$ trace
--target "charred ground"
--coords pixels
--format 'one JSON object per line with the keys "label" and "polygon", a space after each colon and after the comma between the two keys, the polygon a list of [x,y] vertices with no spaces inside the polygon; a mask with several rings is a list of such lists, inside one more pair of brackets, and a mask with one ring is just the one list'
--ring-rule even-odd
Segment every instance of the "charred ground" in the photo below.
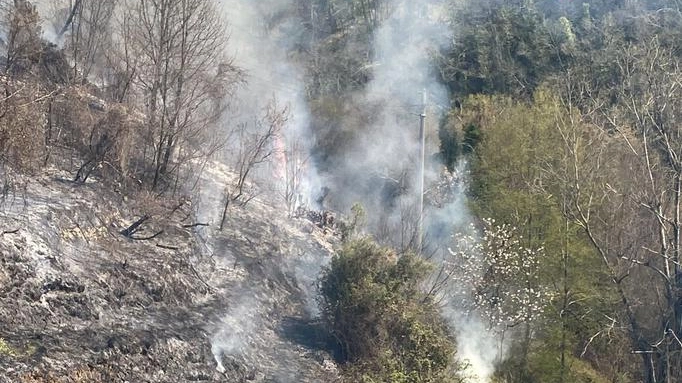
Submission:
{"label": "charred ground", "polygon": [[[2,202],[0,256],[0,362],[3,382],[95,382],[99,381],[162,382],[195,381],[327,382],[339,379],[329,355],[318,349],[321,344],[301,342],[300,333],[309,327],[291,324],[307,323],[313,267],[305,262],[320,263],[318,257],[329,257],[332,239],[308,221],[279,219],[277,209],[254,200],[248,209],[234,209],[220,234],[212,226],[194,225],[191,202],[166,199],[124,198],[95,180],[82,185],[63,180],[66,175],[55,170],[33,177],[14,176],[15,192],[7,194]],[[150,216],[135,235],[144,238],[163,232],[150,240],[135,240],[120,233],[144,214]],[[215,353],[225,367],[225,373],[217,372]]]}

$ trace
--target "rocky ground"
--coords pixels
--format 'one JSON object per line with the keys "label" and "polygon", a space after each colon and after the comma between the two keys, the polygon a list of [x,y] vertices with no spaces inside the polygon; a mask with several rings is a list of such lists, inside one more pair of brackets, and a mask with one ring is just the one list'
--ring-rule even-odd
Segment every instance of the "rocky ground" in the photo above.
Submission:
{"label": "rocky ground", "polygon": [[[245,207],[231,207],[223,230],[217,229],[217,214],[196,214],[201,210],[208,211],[220,200],[219,185],[207,186],[201,206],[183,198],[160,200],[141,194],[127,198],[94,180],[82,185],[73,184],[68,174],[51,171],[32,177],[15,176],[5,183],[0,208],[0,369],[0,382],[332,382],[341,380],[326,347],[324,337],[315,325],[314,280],[331,255],[336,238],[305,219],[287,219],[280,208],[266,204],[267,198],[255,199]],[[143,216],[150,216],[128,238],[120,233]]]}

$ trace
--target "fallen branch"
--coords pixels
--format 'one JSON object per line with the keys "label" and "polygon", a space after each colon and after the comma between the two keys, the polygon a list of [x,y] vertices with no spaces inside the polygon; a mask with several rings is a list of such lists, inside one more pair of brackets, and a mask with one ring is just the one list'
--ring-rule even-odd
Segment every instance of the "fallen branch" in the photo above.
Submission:
{"label": "fallen branch", "polygon": [[134,233],[138,231],[141,225],[146,221],[152,217],[148,215],[145,215],[139,219],[128,227],[120,232],[123,236],[130,238]]}
{"label": "fallen branch", "polygon": [[2,231],[2,233],[0,235],[11,234],[15,234],[20,230],[18,227],[17,229],[6,231]]}
{"label": "fallen branch", "polygon": [[184,228],[190,228],[199,226],[203,226],[207,227],[210,225],[207,223],[196,223],[192,224],[186,224],[181,226]]}
{"label": "fallen branch", "polygon": [[156,246],[163,249],[172,250],[179,250],[179,247],[175,246],[165,245],[161,244],[157,244]]}
{"label": "fallen branch", "polygon": [[143,241],[146,240],[150,240],[155,238],[162,234],[163,234],[164,231],[162,230],[158,232],[157,233],[147,237],[138,237],[128,236],[128,238],[135,240]]}

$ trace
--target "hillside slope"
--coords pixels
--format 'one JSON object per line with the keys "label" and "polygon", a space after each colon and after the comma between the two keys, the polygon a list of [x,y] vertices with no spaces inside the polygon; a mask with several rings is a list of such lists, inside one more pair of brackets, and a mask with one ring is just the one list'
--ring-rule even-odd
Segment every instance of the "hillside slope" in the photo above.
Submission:
{"label": "hillside slope", "polygon": [[[309,222],[283,219],[276,208],[254,199],[246,208],[232,207],[225,228],[219,233],[215,225],[197,226],[189,200],[159,202],[144,194],[128,199],[94,181],[75,186],[57,171],[48,171],[35,178],[15,177],[0,206],[0,343],[0,381],[5,382],[221,382],[331,382],[339,379],[329,354],[316,349],[315,331],[308,318],[312,306],[311,285],[320,266],[330,257],[333,239]],[[144,215],[151,216],[130,239],[120,232]]]}

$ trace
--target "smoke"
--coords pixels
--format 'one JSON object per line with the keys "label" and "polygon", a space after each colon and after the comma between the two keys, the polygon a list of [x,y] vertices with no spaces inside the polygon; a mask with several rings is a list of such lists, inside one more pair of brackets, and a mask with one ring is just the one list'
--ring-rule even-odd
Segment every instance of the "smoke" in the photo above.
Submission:
{"label": "smoke", "polygon": [[354,107],[359,111],[341,124],[347,129],[356,132],[352,143],[330,172],[323,175],[332,192],[329,204],[339,210],[346,211],[355,203],[360,202],[368,213],[368,230],[379,235],[381,241],[402,247],[414,237],[418,172],[419,140],[419,116],[424,107],[422,99],[426,96],[427,158],[430,164],[427,168],[427,180],[434,180],[439,172],[439,165],[431,159],[437,151],[436,129],[441,109],[449,104],[446,88],[439,82],[432,65],[432,54],[447,44],[451,34],[447,27],[443,2],[434,0],[411,1],[395,0],[386,4],[388,16],[374,32],[372,52],[371,79],[362,93],[353,96]]}
{"label": "smoke", "polygon": [[[426,221],[433,244],[439,248],[431,259],[436,265],[436,270],[430,283],[435,285],[441,282],[445,282],[439,293],[439,298],[442,303],[442,313],[452,326],[457,342],[457,356],[459,361],[465,368],[463,375],[471,383],[489,383],[495,371],[495,366],[505,357],[507,345],[499,337],[500,333],[497,328],[492,328],[487,320],[471,306],[471,286],[462,283],[463,277],[460,273],[470,273],[481,272],[481,268],[468,269],[459,267],[452,267],[452,253],[447,249],[452,243],[453,233],[458,232],[466,234],[476,240],[478,236],[470,224],[472,219],[467,210],[465,193],[469,179],[466,161],[462,160],[456,166],[452,175],[443,178],[433,188],[436,195],[444,199],[447,203],[431,205]],[[439,273],[441,267],[453,273],[444,281]],[[480,257],[474,260],[480,261]]]}
{"label": "smoke", "polygon": [[[244,71],[246,84],[234,94],[232,105],[223,118],[223,130],[229,134],[229,130],[237,126],[248,126],[275,100],[279,109],[287,108],[288,118],[282,132],[273,140],[276,152],[271,159],[272,163],[255,170],[255,181],[261,190],[271,193],[268,197],[271,201],[283,201],[289,169],[297,166],[301,183],[295,192],[300,194],[299,200],[312,200],[320,188],[318,175],[312,163],[304,165],[313,145],[312,135],[310,131],[310,114],[306,98],[304,71],[296,64],[291,55],[305,38],[305,29],[296,16],[297,0],[275,0],[263,1],[241,0],[221,0],[218,4],[228,25],[229,40],[226,54],[233,60],[233,64]],[[223,357],[246,358],[263,345],[249,344],[251,333],[262,331],[265,325],[258,307],[264,303],[262,299],[255,296],[257,288],[247,287],[243,298],[231,303],[221,322],[217,324],[211,343],[218,371],[224,372]],[[279,271],[296,278],[296,283],[308,314],[315,315],[317,308],[314,297],[315,282],[322,268],[329,260],[329,251],[325,249],[300,250],[310,246],[308,238],[291,238],[286,239],[295,243],[288,249],[280,249],[284,254]],[[221,193],[211,180],[205,180],[201,198],[204,203],[202,210],[208,215],[212,214],[209,206],[221,203],[211,193]],[[233,146],[227,148],[224,159],[226,163],[232,162],[230,156],[237,151]],[[230,173],[222,169],[221,174]]]}
{"label": "smoke", "polygon": [[[322,174],[316,169],[314,161],[307,161],[298,194],[301,200],[313,206],[324,185],[331,190],[328,206],[345,212],[356,202],[361,203],[367,212],[369,230],[387,242],[403,248],[413,244],[417,216],[416,201],[419,172],[419,115],[426,109],[426,184],[433,186],[441,175],[442,167],[435,155],[438,151],[436,132],[441,112],[450,105],[447,91],[432,67],[432,55],[451,42],[452,34],[447,21],[447,2],[442,0],[385,0],[384,19],[373,31],[371,65],[356,70],[370,70],[370,80],[361,92],[355,95],[350,110],[357,112],[340,123],[357,133],[333,168]],[[218,0],[219,6],[229,24],[229,40],[226,54],[234,59],[234,65],[246,71],[246,83],[233,97],[234,103],[223,118],[223,134],[238,125],[251,123],[274,98],[280,106],[288,108],[289,117],[279,145],[285,149],[297,148],[295,153],[288,152],[289,156],[276,156],[274,168],[264,170],[263,175],[277,174],[294,162],[303,163],[313,152],[315,134],[311,130],[311,118],[306,96],[305,71],[296,65],[295,57],[312,39],[298,16],[299,2],[295,0]],[[249,346],[247,334],[257,330],[262,321],[256,308],[258,301],[244,293],[245,298],[231,304],[212,337],[212,348],[219,370],[224,371],[223,355],[243,355]],[[481,321],[458,312],[455,304],[449,304],[445,313],[453,323],[458,340],[460,358],[467,361],[480,381],[485,382],[494,370],[493,344]],[[461,187],[455,185],[455,196],[445,203],[429,205],[425,212],[428,244],[434,248],[444,247],[454,228],[469,222]],[[197,209],[201,220],[215,222],[222,192],[220,185],[207,182]],[[327,258],[304,259],[293,268],[302,286],[310,286]],[[54,40],[59,23],[53,23],[49,14],[61,2],[36,2],[45,21],[43,28],[46,38]],[[286,180],[269,177],[276,193],[281,193]],[[315,306],[307,308],[314,313]]]}
{"label": "smoke", "polygon": [[280,108],[288,110],[288,120],[283,132],[276,142],[277,153],[270,168],[263,172],[262,180],[269,177],[268,186],[274,186],[275,191],[282,196],[286,188],[287,166],[292,167],[291,161],[299,162],[296,166],[305,168],[298,170],[305,173],[301,178],[305,184],[298,185],[297,192],[309,200],[319,187],[318,177],[314,167],[302,165],[313,144],[310,128],[310,114],[305,94],[305,84],[304,73],[294,62],[291,57],[307,34],[305,29],[296,16],[297,3],[293,0],[250,1],[246,0],[224,0],[219,3],[229,24],[228,56],[234,59],[234,64],[245,71],[247,85],[234,96],[234,106],[226,118],[226,123],[232,126],[247,122],[255,116],[262,115],[264,110],[271,101],[275,100]]}
{"label": "smoke", "polygon": [[457,348],[458,358],[466,366],[465,375],[471,383],[488,383],[494,372],[496,363],[500,361],[500,354],[498,350],[499,345],[495,334],[488,328],[484,325],[484,321],[475,314],[466,316],[461,313],[453,312],[455,316],[450,318],[456,321],[456,336],[458,341]]}
{"label": "smoke", "polygon": [[227,312],[223,317],[211,339],[211,351],[217,364],[216,369],[223,374],[226,370],[223,364],[223,357],[228,356],[228,357],[237,358],[244,356],[249,345],[248,341],[250,336],[258,327],[261,323],[261,316],[256,305],[254,305],[255,298],[248,293],[239,295],[243,295],[242,301],[236,302]]}
{"label": "smoke", "polygon": [[[452,41],[453,31],[449,29],[447,2],[435,0],[396,0],[387,2],[388,15],[375,32],[371,50],[374,54],[369,82],[361,94],[354,95],[355,108],[366,116],[351,116],[342,124],[358,133],[339,163],[335,163],[333,169],[322,175],[332,191],[330,204],[337,209],[347,210],[353,203],[360,202],[367,212],[368,228],[380,241],[402,249],[415,246],[418,215],[417,204],[420,154],[419,123],[422,110],[426,111],[426,167],[427,203],[424,210],[426,252],[436,254],[431,261],[444,262],[453,232],[468,225],[471,220],[466,207],[464,192],[468,176],[465,163],[461,163],[454,175],[444,175],[444,167],[438,159],[437,127],[443,111],[449,109],[449,94],[433,69],[433,55]],[[444,291],[444,315],[452,323],[458,343],[458,358],[468,366],[466,373],[474,382],[488,382],[494,372],[499,353],[495,334],[487,329],[484,321],[474,313],[465,313],[460,304],[462,297],[452,292]],[[456,274],[450,282],[456,284]],[[427,101],[423,106],[424,95]]]}
{"label": "smoke", "polygon": [[70,2],[67,0],[36,0],[32,2],[40,16],[41,22],[42,37],[46,40],[60,47],[62,47],[64,40],[63,36],[60,36],[59,33],[64,26],[70,10]]}

